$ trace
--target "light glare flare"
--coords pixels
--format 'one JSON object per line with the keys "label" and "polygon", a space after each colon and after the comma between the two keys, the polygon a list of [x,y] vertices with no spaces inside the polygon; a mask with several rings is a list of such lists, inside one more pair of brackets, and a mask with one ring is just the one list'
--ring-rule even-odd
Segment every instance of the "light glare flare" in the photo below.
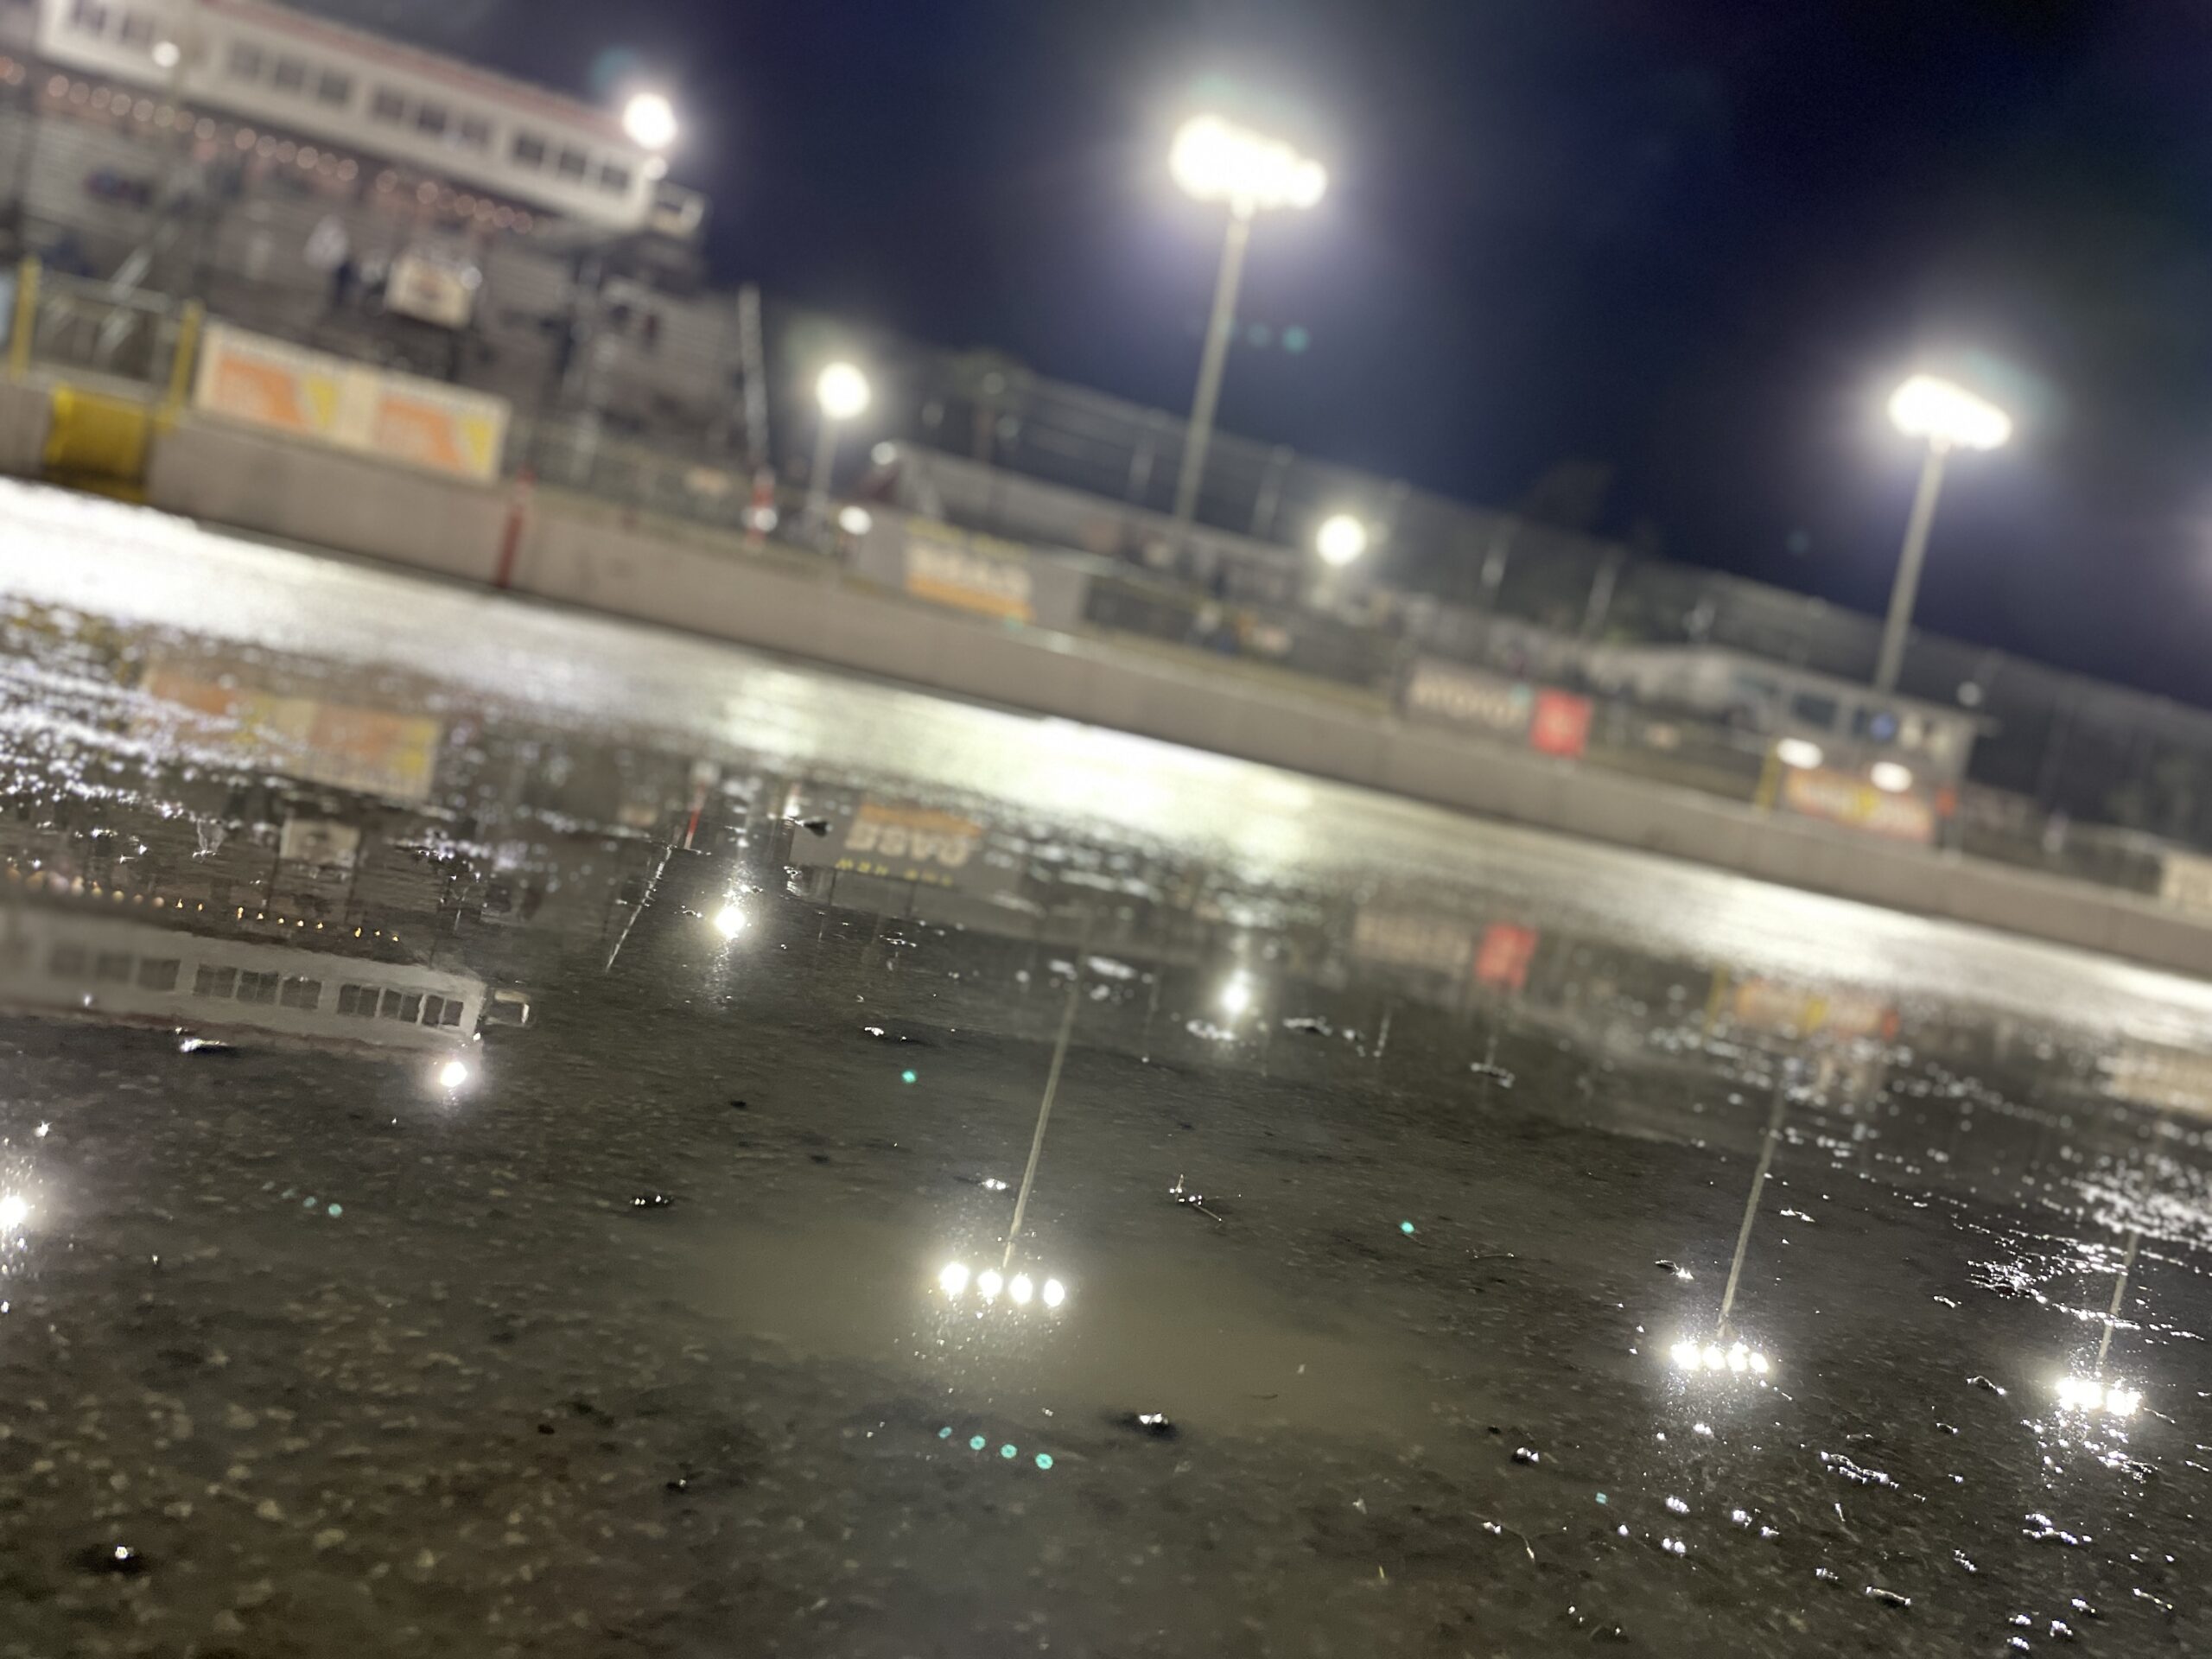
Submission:
{"label": "light glare flare", "polygon": [[1065,1300],[1066,1291],[1062,1282],[1055,1278],[1047,1278],[1042,1288],[1042,1300],[1046,1308],[1056,1308],[1061,1306]]}
{"label": "light glare flare", "polygon": [[629,138],[644,149],[658,152],[669,149],[677,137],[678,125],[673,105],[664,93],[643,91],[629,99],[623,113],[623,127]]}
{"label": "light glare flare", "polygon": [[1015,1275],[1007,1287],[1008,1294],[1013,1302],[1018,1306],[1027,1306],[1034,1294],[1034,1287],[1032,1281],[1027,1274]]}
{"label": "light glare flare", "polygon": [[1338,513],[1325,520],[1317,531],[1316,546],[1322,561],[1332,568],[1343,569],[1357,562],[1368,550],[1370,537],[1365,525],[1351,514]]}
{"label": "light glare flare", "polygon": [[29,1217],[29,1207],[27,1200],[19,1194],[10,1193],[0,1197],[0,1233],[12,1233],[23,1225]]}
{"label": "light glare flare", "polygon": [[448,1091],[458,1090],[469,1081],[471,1074],[469,1066],[462,1059],[452,1058],[442,1063],[436,1074],[439,1085]]}
{"label": "light glare flare", "polygon": [[1186,121],[1173,139],[1169,158],[1170,172],[1180,188],[1197,200],[1227,201],[1239,214],[1283,207],[1311,208],[1320,200],[1327,185],[1326,172],[1319,162],[1300,156],[1292,147],[1236,126],[1216,116],[1205,115]]}
{"label": "light glare flare", "polygon": [[938,1277],[938,1284],[948,1297],[957,1299],[963,1294],[969,1281],[969,1271],[964,1263],[956,1262],[944,1266]]}
{"label": "light glare flare", "polygon": [[1004,1281],[999,1271],[987,1268],[976,1279],[976,1283],[980,1293],[987,1300],[995,1299],[1004,1287]]}
{"label": "light glare flare", "polygon": [[816,388],[818,404],[826,418],[840,422],[858,416],[868,407],[872,396],[869,382],[861,369],[849,361],[836,361],[823,368],[817,379]]}
{"label": "light glare flare", "polygon": [[743,912],[735,903],[725,904],[716,913],[713,919],[713,926],[726,940],[734,939],[744,930],[747,919]]}
{"label": "light glare flare", "polygon": [[1808,740],[1796,737],[1786,737],[1777,741],[1775,747],[1776,757],[1785,766],[1802,770],[1809,770],[1821,766],[1825,757],[1821,747]]}
{"label": "light glare flare", "polygon": [[837,515],[837,523],[840,529],[849,535],[859,537],[867,535],[873,527],[873,518],[868,510],[856,505],[848,505],[841,509]]}
{"label": "light glare flare", "polygon": [[1889,793],[1902,793],[1910,789],[1914,782],[1912,772],[1904,766],[1895,761],[1883,760],[1873,764],[1870,770],[1870,779],[1878,789]]}
{"label": "light glare flare", "polygon": [[1231,979],[1224,987],[1220,995],[1220,1006],[1225,1014],[1233,1019],[1240,1017],[1250,1009],[1254,1000],[1252,987],[1247,978],[1240,975]]}
{"label": "light glare flare", "polygon": [[1944,446],[1989,451],[2006,442],[2013,430],[2011,417],[2002,410],[1959,386],[1933,376],[1916,374],[1907,379],[1891,396],[1887,412],[1900,432]]}

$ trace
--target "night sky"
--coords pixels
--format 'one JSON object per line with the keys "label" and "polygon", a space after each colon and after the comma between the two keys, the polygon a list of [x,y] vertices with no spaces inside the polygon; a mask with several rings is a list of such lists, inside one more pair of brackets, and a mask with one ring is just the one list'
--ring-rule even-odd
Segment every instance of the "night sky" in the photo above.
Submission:
{"label": "night sky", "polygon": [[874,5],[713,0],[322,0],[321,8],[588,95],[627,65],[667,80],[690,122],[676,176],[710,192],[717,274],[950,346],[995,346],[1047,373],[1179,410],[1188,404],[1221,222],[1166,181],[1166,137],[1202,92],[1329,162],[1331,195],[1313,213],[1264,219],[1255,232],[1242,316],[1311,334],[1307,351],[1240,346],[1230,359],[1223,425],[1486,505],[1513,505],[1562,462],[1598,462],[1611,479],[1594,526],[1667,554],[1879,610],[1892,572],[1918,456],[1882,419],[1883,397],[1909,367],[1948,369],[2012,407],[2021,426],[2012,448],[1954,465],[1931,550],[1920,620],[1963,637],[2209,703],[2212,696],[2212,8],[2198,3],[1583,0],[1377,0],[1332,5],[1233,0],[887,0]]}

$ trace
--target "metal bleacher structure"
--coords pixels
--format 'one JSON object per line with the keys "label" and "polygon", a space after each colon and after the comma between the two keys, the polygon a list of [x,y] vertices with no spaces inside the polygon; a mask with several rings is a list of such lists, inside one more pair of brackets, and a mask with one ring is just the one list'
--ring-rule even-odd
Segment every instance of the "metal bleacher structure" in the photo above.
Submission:
{"label": "metal bleacher structure", "polygon": [[[1112,577],[1093,584],[1090,621],[1185,645],[1224,607],[1261,619],[1275,666],[1350,685],[1384,686],[1409,651],[1624,696],[1605,677],[1608,651],[1648,645],[1731,653],[1751,702],[1868,678],[1877,650],[1876,620],[1786,590],[1630,553],[1611,543],[1223,433],[1212,441],[1194,525],[1173,527],[1166,515],[1185,432],[1179,416],[1042,377],[999,356],[923,346],[708,281],[696,226],[614,228],[454,188],[419,164],[308,143],[265,121],[206,106],[192,111],[38,56],[38,10],[70,0],[0,0],[0,259],[35,253],[50,270],[100,284],[111,302],[105,320],[53,349],[83,369],[150,379],[180,298],[259,332],[499,394],[513,406],[507,467],[668,518],[741,529],[759,470],[800,484],[812,445],[811,370],[834,351],[863,356],[877,386],[866,443],[849,446],[843,485],[1020,543],[1085,554]],[[2106,854],[2130,835],[2212,849],[2212,714],[1923,632],[1906,653],[1901,690],[1925,708],[1970,715],[1978,729],[1966,794],[1967,832],[2053,855],[2050,822],[2110,826]],[[334,221],[361,265],[430,245],[474,272],[474,305],[459,329],[394,316],[341,292],[310,245]],[[1376,547],[1354,589],[1316,603],[1306,548],[1320,516],[1350,509],[1376,527]]]}

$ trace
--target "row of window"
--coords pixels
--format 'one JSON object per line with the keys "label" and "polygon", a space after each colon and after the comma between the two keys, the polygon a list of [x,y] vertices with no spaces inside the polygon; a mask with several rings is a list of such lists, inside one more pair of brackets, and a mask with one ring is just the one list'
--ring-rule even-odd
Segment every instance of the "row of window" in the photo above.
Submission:
{"label": "row of window", "polygon": [[352,76],[334,69],[315,69],[302,58],[283,54],[271,54],[251,41],[236,41],[230,46],[225,65],[226,75],[235,80],[250,83],[264,80],[272,90],[296,97],[312,96],[318,102],[335,108],[350,104],[354,88]]}
{"label": "row of window", "polygon": [[[338,109],[351,105],[356,85],[350,74],[246,41],[235,41],[228,48],[223,68],[228,79]],[[488,156],[493,146],[493,127],[486,118],[454,111],[434,99],[418,99],[387,86],[373,88],[367,112],[370,120]],[[586,149],[524,130],[512,135],[507,160],[514,166],[533,172],[548,172],[568,184],[590,184],[612,197],[627,197],[635,181],[632,168],[618,159],[594,160]],[[73,0],[70,25],[79,32],[99,37],[111,35],[122,43],[150,52],[156,41],[156,19],[108,0]]]}
{"label": "row of window", "polygon": [[[375,86],[367,111],[369,120],[486,156],[491,152],[493,134],[490,121],[480,116],[456,111],[434,99],[419,99],[388,86]],[[611,195],[626,196],[632,188],[633,175],[629,167],[614,160],[601,161],[594,172],[590,156],[581,147],[555,144],[539,134],[524,131],[513,135],[508,159],[516,166],[533,171],[548,171],[573,184],[594,180],[600,188]],[[230,78],[249,83],[264,79],[275,90],[305,96],[312,72],[302,59],[281,55],[271,57],[256,45],[242,41],[232,44],[226,67]],[[326,69],[313,79],[314,97],[327,105],[348,104],[353,92],[351,77]]]}
{"label": "row of window", "polygon": [[[202,964],[195,970],[194,996],[312,1011],[321,1007],[324,982],[303,976]],[[80,944],[55,944],[48,961],[50,972],[59,979],[136,985],[148,990],[166,991],[176,988],[182,963],[175,958],[135,958],[127,951],[89,951]],[[458,1027],[465,1007],[461,999],[346,982],[338,987],[336,1013],[344,1016],[386,1019],[429,1027]]]}
{"label": "row of window", "polygon": [[156,20],[147,14],[103,0],[73,0],[69,17],[70,25],[75,31],[96,37],[111,36],[124,45],[150,51],[156,36]]}

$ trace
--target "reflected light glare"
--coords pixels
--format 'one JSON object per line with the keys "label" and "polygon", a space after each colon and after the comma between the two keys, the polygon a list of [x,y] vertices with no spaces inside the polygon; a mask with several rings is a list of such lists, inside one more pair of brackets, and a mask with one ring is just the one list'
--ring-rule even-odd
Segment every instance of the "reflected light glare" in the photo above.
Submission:
{"label": "reflected light glare", "polygon": [[157,68],[167,70],[175,68],[181,60],[181,49],[175,41],[164,40],[157,42],[151,50],[151,60]]}
{"label": "reflected light glare", "polygon": [[1726,1356],[1726,1365],[1731,1371],[1740,1374],[1750,1369],[1748,1351],[1743,1344],[1738,1344],[1729,1351]]}
{"label": "reflected light glare", "polygon": [[1007,1286],[1008,1293],[1013,1302],[1018,1306],[1027,1306],[1034,1294],[1033,1282],[1027,1274],[1016,1275]]}
{"label": "reflected light glare", "polygon": [[1004,1282],[1001,1274],[997,1270],[986,1268],[976,1280],[978,1290],[986,1300],[995,1299],[1003,1287]]}
{"label": "reflected light glare", "polygon": [[1766,1357],[1762,1353],[1755,1351],[1750,1355],[1750,1366],[1754,1374],[1763,1376],[1768,1374],[1770,1368],[1770,1363]]}
{"label": "reflected light glare", "polygon": [[2139,1408],[2141,1402],[2140,1391],[2131,1389],[2114,1388],[2107,1391],[2104,1396],[2104,1407],[2112,1414],[2123,1417],[2132,1415]]}
{"label": "reflected light glare", "polygon": [[2005,411],[1958,386],[1932,376],[1914,375],[1900,385],[1889,402],[1889,416],[1900,431],[1936,443],[1980,450],[1993,449],[2008,441],[2013,423]]}
{"label": "reflected light glare", "polygon": [[741,909],[733,903],[723,906],[713,918],[713,925],[725,939],[734,939],[743,931],[747,919]]}
{"label": "reflected light glare", "polygon": [[1700,1351],[1694,1343],[1684,1339],[1675,1344],[1669,1351],[1670,1360],[1677,1368],[1688,1370],[1696,1370],[1700,1363]]}
{"label": "reflected light glare", "polygon": [[837,524],[845,533],[856,537],[867,535],[873,527],[873,517],[867,510],[856,505],[848,505],[840,510],[837,516]]}
{"label": "reflected light glare", "polygon": [[1229,982],[1221,993],[1220,1005],[1224,1013],[1232,1018],[1239,1017],[1249,1010],[1253,1001],[1253,992],[1249,980],[1240,975]]}
{"label": "reflected light glare", "polygon": [[470,1070],[467,1063],[456,1058],[444,1062],[438,1070],[437,1079],[440,1086],[448,1090],[457,1090],[469,1080]]}
{"label": "reflected light glare", "polygon": [[1718,1344],[1707,1345],[1702,1351],[1703,1364],[1707,1370],[1716,1371],[1725,1369],[1726,1361],[1724,1352]]}
{"label": "reflected light glare", "polygon": [[0,1232],[12,1233],[27,1221],[29,1211],[27,1200],[18,1194],[11,1193],[0,1197]]}
{"label": "reflected light glare", "polygon": [[1784,765],[1797,769],[1818,768],[1824,760],[1823,752],[1817,744],[1802,738],[1789,737],[1780,740],[1775,746],[1776,757]]}
{"label": "reflected light glare", "polygon": [[1885,760],[1876,762],[1870,769],[1870,779],[1878,789],[1891,793],[1903,793],[1913,785],[1913,775],[1909,768],[1897,762]]}
{"label": "reflected light glare", "polygon": [[1047,1279],[1042,1288],[1042,1300],[1046,1308],[1058,1308],[1065,1299],[1065,1287],[1058,1279]]}
{"label": "reflected light glare", "polygon": [[840,361],[829,364],[818,377],[816,389],[818,404],[824,416],[832,420],[844,420],[857,416],[868,408],[871,397],[870,385],[862,372],[850,362]]}
{"label": "reflected light glare", "polygon": [[957,1299],[964,1291],[969,1281],[969,1271],[963,1262],[952,1262],[944,1268],[939,1275],[938,1285],[949,1297]]}
{"label": "reflected light glare", "polygon": [[1179,187],[1197,200],[1227,201],[1240,214],[1285,207],[1307,208],[1318,204],[1326,188],[1326,172],[1319,163],[1300,156],[1291,147],[1238,127],[1215,116],[1199,116],[1186,122],[1176,133],[1169,153],[1170,172]]}

